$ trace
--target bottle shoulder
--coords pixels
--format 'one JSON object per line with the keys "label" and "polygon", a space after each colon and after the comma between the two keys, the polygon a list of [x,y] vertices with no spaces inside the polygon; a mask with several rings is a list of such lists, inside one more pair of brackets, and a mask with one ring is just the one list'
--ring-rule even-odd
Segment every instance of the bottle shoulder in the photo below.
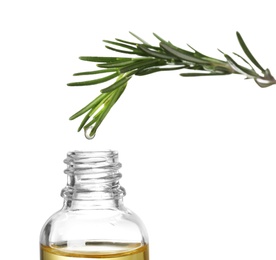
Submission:
{"label": "bottle shoulder", "polygon": [[92,224],[95,223],[99,224],[102,223],[118,224],[123,222],[127,222],[129,224],[135,224],[140,225],[142,222],[138,215],[131,210],[125,207],[121,207],[119,208],[101,208],[89,210],[90,209],[80,210],[62,209],[56,212],[52,215],[50,217],[45,223],[43,229],[47,226],[56,227],[61,228],[64,224],[65,226],[75,224],[83,224],[84,222]]}
{"label": "bottle shoulder", "polygon": [[144,225],[139,217],[133,211],[123,206],[119,208],[108,208],[73,210],[64,208],[53,214],[46,222],[42,229],[40,239],[42,244],[47,245],[51,242],[55,243],[67,240],[75,240],[76,238],[91,239],[105,239],[106,237],[110,237],[114,239],[126,239],[133,238],[147,241],[147,234]]}

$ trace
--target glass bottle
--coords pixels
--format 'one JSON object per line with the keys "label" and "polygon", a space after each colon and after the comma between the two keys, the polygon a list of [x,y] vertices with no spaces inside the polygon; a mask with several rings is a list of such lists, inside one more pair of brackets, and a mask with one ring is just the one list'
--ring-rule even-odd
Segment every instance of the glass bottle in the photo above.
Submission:
{"label": "glass bottle", "polygon": [[148,260],[148,238],[145,227],[137,215],[123,205],[123,197],[125,193],[124,188],[119,184],[119,180],[122,176],[119,170],[121,166],[118,160],[118,153],[114,151],[84,152],[79,151],[74,152],[69,152],[64,162],[68,165],[65,171],[67,175],[67,186],[62,190],[61,194],[64,199],[64,203],[62,209],[50,217],[43,226],[40,237],[41,256],[41,260],[78,260],[90,258],[95,259],[107,258],[111,260]]}

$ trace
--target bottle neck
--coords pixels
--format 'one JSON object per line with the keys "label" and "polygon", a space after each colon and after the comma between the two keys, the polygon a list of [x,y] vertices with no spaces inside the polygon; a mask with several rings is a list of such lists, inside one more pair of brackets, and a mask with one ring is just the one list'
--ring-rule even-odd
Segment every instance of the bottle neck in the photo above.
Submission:
{"label": "bottle neck", "polygon": [[118,160],[118,153],[114,151],[84,152],[82,151],[77,151],[73,152],[69,152],[64,162],[68,165],[65,171],[67,175],[67,186],[62,190],[61,194],[65,201],[64,205],[68,208],[75,208],[106,207],[120,207],[122,204],[124,194],[125,196],[125,191],[123,187],[121,187],[119,181],[122,176],[119,170],[122,167]]}

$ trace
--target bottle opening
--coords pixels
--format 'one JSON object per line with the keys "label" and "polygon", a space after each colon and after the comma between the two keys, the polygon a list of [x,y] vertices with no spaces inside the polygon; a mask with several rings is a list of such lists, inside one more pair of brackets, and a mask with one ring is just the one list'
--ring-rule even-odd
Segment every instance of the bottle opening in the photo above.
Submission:
{"label": "bottle opening", "polygon": [[110,199],[122,198],[125,194],[124,188],[120,186],[119,179],[123,176],[119,171],[121,164],[118,159],[118,152],[110,150],[108,151],[77,151],[69,152],[66,159],[64,161],[68,168],[64,171],[67,175],[67,186],[61,192],[62,197],[72,200],[87,200]]}
{"label": "bottle opening", "polygon": [[65,171],[66,174],[69,175],[96,173],[102,172],[115,171],[119,170],[121,168],[121,164],[118,160],[118,152],[110,150],[108,151],[75,151],[67,153],[67,158],[63,161],[67,164],[67,168]]}

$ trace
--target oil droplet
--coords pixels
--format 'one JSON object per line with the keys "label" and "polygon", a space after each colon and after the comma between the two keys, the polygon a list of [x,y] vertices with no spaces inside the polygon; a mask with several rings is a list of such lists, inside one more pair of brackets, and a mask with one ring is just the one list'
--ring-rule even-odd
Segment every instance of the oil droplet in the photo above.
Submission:
{"label": "oil droplet", "polygon": [[95,134],[91,136],[90,134],[92,129],[93,129],[94,126],[93,125],[89,127],[84,129],[84,133],[85,137],[89,140],[93,139],[95,136]]}

